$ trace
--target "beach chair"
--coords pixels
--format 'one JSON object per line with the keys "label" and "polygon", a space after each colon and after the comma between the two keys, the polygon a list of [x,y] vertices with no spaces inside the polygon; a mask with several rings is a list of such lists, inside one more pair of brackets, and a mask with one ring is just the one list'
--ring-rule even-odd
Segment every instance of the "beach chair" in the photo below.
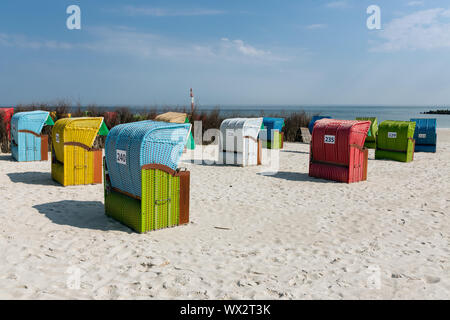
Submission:
{"label": "beach chair", "polygon": [[314,126],[316,122],[317,121],[323,119],[331,119],[331,117],[329,116],[313,116],[311,121],[310,122],[308,128],[311,135],[313,132]]}
{"label": "beach chair", "polygon": [[[156,116],[155,120],[158,121],[162,121],[172,123],[177,123],[181,124],[185,123],[189,123],[189,118],[187,114],[186,113],[172,112],[167,112]],[[194,150],[195,148],[195,142],[191,131],[188,138],[186,145],[186,148],[190,150]]]}
{"label": "beach chair", "polygon": [[437,121],[435,118],[431,119],[426,119],[420,118],[422,119],[411,119],[411,121],[416,123],[416,126],[414,134],[415,146],[415,152],[429,152],[434,153],[436,152],[437,138]]}
{"label": "beach chair", "polygon": [[11,152],[14,159],[21,162],[38,161],[44,161],[48,160],[48,136],[41,134],[42,130],[45,125],[53,125],[54,123],[48,111],[31,111],[29,112],[20,112],[13,115],[11,119]]}
{"label": "beach chair", "polygon": [[302,141],[304,143],[310,144],[312,136],[309,130],[309,128],[303,127],[300,128]]}
{"label": "beach chair", "polygon": [[82,118],[64,118],[57,121],[52,131],[52,165],[51,170],[52,178],[64,186],[74,185],[97,184],[102,183],[102,149],[97,149],[93,147],[97,135],[107,136],[108,130],[105,124],[102,117],[84,117]]}
{"label": "beach chair", "polygon": [[103,117],[104,115],[104,121],[108,128],[109,129],[110,129],[116,125],[118,121],[118,116],[117,112],[111,111],[107,111],[109,112],[104,112]]}
{"label": "beach chair", "polygon": [[314,127],[310,149],[309,176],[329,180],[348,183],[352,183],[367,180],[368,153],[368,149],[364,148],[364,142],[370,127],[370,121],[362,121],[321,119],[316,122]]}
{"label": "beach chair", "polygon": [[105,213],[140,233],[189,223],[190,172],[178,167],[180,159],[191,129],[192,125],[152,121],[143,121],[119,125],[112,128],[106,139],[104,164],[105,180]]}
{"label": "beach chair", "polygon": [[219,151],[219,163],[229,165],[248,166],[261,165],[262,161],[262,144],[259,138],[259,134],[263,124],[263,118],[233,118],[231,119],[227,119],[222,122],[220,128]]}
{"label": "beach chair", "polygon": [[364,146],[369,149],[376,149],[376,140],[378,132],[378,122],[376,117],[357,117],[356,120],[361,121],[370,121],[371,125],[365,142]]}
{"label": "beach chair", "polygon": [[396,121],[388,120],[381,123],[378,128],[377,145],[375,153],[375,159],[384,159],[405,162],[409,162],[413,160],[414,156],[415,140],[413,139],[416,125],[415,122],[403,121]]}
{"label": "beach chair", "polygon": [[14,108],[0,108],[0,116],[2,119],[3,125],[5,129],[5,132],[7,136],[8,141],[12,140],[11,139],[11,119],[14,113]]}
{"label": "beach chair", "polygon": [[269,149],[282,149],[284,140],[284,134],[282,130],[285,124],[283,118],[277,118],[263,117],[263,125],[266,132],[262,135],[260,132],[260,139],[262,142],[262,147]]}

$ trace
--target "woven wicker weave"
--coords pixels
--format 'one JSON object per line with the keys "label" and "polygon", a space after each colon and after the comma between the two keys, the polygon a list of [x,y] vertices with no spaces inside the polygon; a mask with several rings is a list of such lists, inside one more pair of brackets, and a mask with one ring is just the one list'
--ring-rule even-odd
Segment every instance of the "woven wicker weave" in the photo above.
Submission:
{"label": "woven wicker weave", "polygon": [[378,122],[376,117],[357,117],[356,120],[361,121],[371,121],[371,126],[366,139],[365,142],[364,147],[372,149],[376,149],[376,140],[378,133]]}
{"label": "woven wicker weave", "polygon": [[166,112],[168,113],[164,113],[157,116],[155,118],[156,121],[162,121],[172,123],[177,123],[182,124],[186,122],[187,115],[186,113],[170,112]]}
{"label": "woven wicker weave", "polygon": [[188,222],[189,210],[189,171],[178,171],[178,164],[187,138],[190,132],[190,125],[151,121],[143,121],[116,126],[110,132],[105,143],[105,213],[140,233],[184,224]]}
{"label": "woven wicker weave", "polygon": [[53,157],[52,162],[52,175],[53,179],[65,186],[72,185],[97,184],[102,182],[101,176],[102,168],[102,151],[92,148],[95,139],[103,123],[103,117],[97,117],[95,118],[65,118],[61,119],[56,122],[52,132],[52,153]]}
{"label": "woven wicker weave", "polygon": [[437,121],[435,118],[429,119],[420,118],[422,119],[411,119],[411,121],[416,123],[416,126],[414,134],[414,140],[416,141],[415,148],[415,152],[432,152],[432,153],[436,152],[437,138]]}
{"label": "woven wicker weave", "polygon": [[401,121],[395,121],[387,120],[389,121],[384,121],[378,126],[377,147],[375,153],[375,159],[386,159],[404,162],[409,162],[413,160],[414,156],[414,148],[415,142],[413,138],[416,124],[415,122]]}
{"label": "woven wicker weave", "polygon": [[44,126],[50,117],[49,112],[43,111],[32,111],[30,112],[22,112],[14,114],[11,119],[11,150],[13,158],[19,161],[39,161],[48,159],[48,151],[47,136],[42,136],[41,132]]}
{"label": "woven wicker weave", "polygon": [[[178,169],[178,163],[181,157],[188,136],[191,128],[190,124],[177,124],[153,121],[141,121],[133,123],[119,125],[112,128],[106,139],[105,148],[105,152],[106,160],[111,178],[111,183],[113,187],[121,190],[135,196],[141,197],[141,167],[147,164],[162,164],[174,170]],[[124,154],[125,158],[123,163],[117,162],[117,154]]]}
{"label": "woven wicker weave", "polygon": [[5,126],[6,132],[8,136],[8,140],[10,140],[11,134],[10,136],[11,126],[11,119],[14,113],[14,108],[0,108],[0,115],[2,116],[3,122]]}
{"label": "woven wicker weave", "polygon": [[[221,134],[219,144],[219,163],[225,164],[245,166],[258,165],[259,151],[260,144],[258,139],[264,118],[234,118],[225,120],[221,123],[220,130]],[[234,152],[237,155],[233,155]]]}

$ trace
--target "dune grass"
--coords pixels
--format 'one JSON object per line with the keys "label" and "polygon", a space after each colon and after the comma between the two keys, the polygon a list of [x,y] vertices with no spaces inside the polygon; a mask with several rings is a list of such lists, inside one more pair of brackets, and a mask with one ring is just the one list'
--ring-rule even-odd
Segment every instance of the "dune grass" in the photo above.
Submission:
{"label": "dune grass", "polygon": [[[154,106],[132,112],[130,108],[125,106],[114,108],[99,107],[95,105],[90,105],[84,108],[78,105],[74,107],[66,101],[58,101],[52,104],[44,103],[34,103],[26,105],[19,105],[14,108],[15,113],[20,112],[38,110],[42,110],[53,112],[56,116],[54,120],[64,118],[69,116],[74,117],[104,117],[107,127],[111,128],[119,124],[145,120],[153,120],[158,114],[171,111],[176,112],[182,112],[188,114],[190,122],[193,124],[199,120],[202,124],[202,135],[209,129],[219,129],[221,123],[225,118],[242,117],[239,113],[224,115],[219,106],[212,110],[195,110],[191,115],[189,107],[173,107],[167,106],[160,108]],[[285,119],[284,135],[286,141],[291,142],[301,141],[301,127],[307,127],[311,119],[312,115],[301,110],[294,112],[281,111],[277,113],[266,114],[263,110],[244,117],[279,117]],[[2,115],[0,112],[0,143],[1,151],[5,153],[11,152],[5,126],[2,120]],[[105,137],[97,137],[93,147],[104,147]],[[42,134],[49,134],[49,148],[51,145],[51,127],[45,126]],[[207,144],[213,141],[203,142]]]}

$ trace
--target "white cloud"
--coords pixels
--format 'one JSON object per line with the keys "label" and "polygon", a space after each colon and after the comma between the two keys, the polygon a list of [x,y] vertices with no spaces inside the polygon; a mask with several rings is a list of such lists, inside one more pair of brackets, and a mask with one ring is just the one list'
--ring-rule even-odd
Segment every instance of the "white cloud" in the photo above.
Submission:
{"label": "white cloud", "polygon": [[327,25],[325,24],[312,24],[307,26],[306,25],[306,29],[313,30],[318,29],[322,29],[327,28]]}
{"label": "white cloud", "polygon": [[73,45],[69,43],[57,41],[49,40],[37,40],[31,39],[23,35],[11,34],[0,33],[0,45],[7,47],[16,47],[28,49],[39,49],[43,48],[54,49],[69,49],[73,48]]}
{"label": "white cloud", "polygon": [[227,49],[234,49],[245,56],[262,58],[263,57],[267,57],[271,55],[270,51],[266,51],[258,49],[250,45],[244,43],[244,41],[238,39],[236,40],[230,40],[226,38],[221,39],[223,47]]}
{"label": "white cloud", "polygon": [[99,27],[86,29],[93,38],[91,41],[75,43],[67,43],[55,41],[36,41],[25,36],[21,35],[11,35],[0,33],[0,46],[25,48],[38,50],[41,49],[64,49],[87,50],[97,52],[104,54],[120,54],[142,59],[164,58],[203,59],[229,60],[246,63],[286,61],[287,58],[273,54],[271,51],[253,46],[240,39],[231,40],[227,38],[223,38],[219,40],[208,43],[189,43],[175,39],[170,39],[151,33],[140,32],[131,28],[118,26],[113,28]]}
{"label": "white cloud", "polygon": [[134,16],[139,15],[160,17],[173,16],[197,16],[214,15],[218,15],[226,13],[222,10],[208,9],[203,9],[199,8],[195,9],[178,9],[176,10],[172,9],[149,7],[125,6],[124,11],[128,14]]}
{"label": "white cloud", "polygon": [[344,8],[349,7],[349,5],[347,1],[334,1],[326,4],[326,7],[331,8]]}
{"label": "white cloud", "polygon": [[435,8],[416,12],[393,20],[389,23],[385,25],[384,30],[375,32],[381,38],[381,42],[379,42],[372,47],[370,51],[388,51],[411,50],[428,50],[442,48],[450,48],[450,11],[442,8]]}
{"label": "white cloud", "polygon": [[424,5],[424,1],[411,1],[406,5],[411,6],[422,6]]}

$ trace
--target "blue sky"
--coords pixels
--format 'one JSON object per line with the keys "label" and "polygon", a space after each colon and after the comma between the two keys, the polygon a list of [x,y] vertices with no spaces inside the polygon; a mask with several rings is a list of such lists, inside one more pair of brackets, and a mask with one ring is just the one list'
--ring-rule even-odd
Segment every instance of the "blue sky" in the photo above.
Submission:
{"label": "blue sky", "polygon": [[[189,105],[189,88],[193,87],[199,103],[204,106],[233,105],[450,105],[450,4],[448,0],[415,1],[411,0],[276,0],[158,1],[42,0],[38,1],[4,0],[0,2],[0,106],[34,102],[48,102],[64,99],[83,104],[114,105]],[[66,26],[66,8],[73,3],[81,7],[81,30],[68,30]],[[380,6],[382,30],[368,30],[366,8],[373,4]]]}

